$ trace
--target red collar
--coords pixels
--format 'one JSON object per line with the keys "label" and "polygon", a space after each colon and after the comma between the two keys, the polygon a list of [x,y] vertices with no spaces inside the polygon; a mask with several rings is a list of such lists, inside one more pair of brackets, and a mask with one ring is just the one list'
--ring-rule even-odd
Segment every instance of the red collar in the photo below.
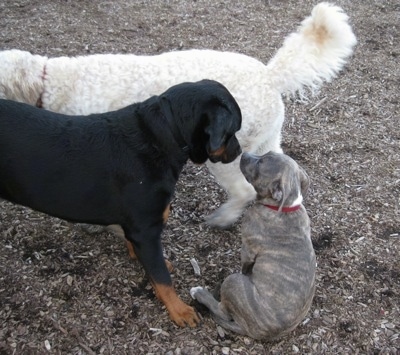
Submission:
{"label": "red collar", "polygon": [[[287,207],[282,207],[281,212],[285,212],[285,213],[297,211],[299,208],[300,210],[301,205],[297,205],[293,206]],[[279,206],[270,205],[264,204],[264,206],[274,210],[277,211],[279,210]]]}

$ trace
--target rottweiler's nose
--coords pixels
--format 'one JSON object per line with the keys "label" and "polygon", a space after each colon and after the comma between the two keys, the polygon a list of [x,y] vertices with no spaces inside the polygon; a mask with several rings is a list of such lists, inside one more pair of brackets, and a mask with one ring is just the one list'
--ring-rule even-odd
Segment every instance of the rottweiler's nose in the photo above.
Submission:
{"label": "rottweiler's nose", "polygon": [[240,145],[236,137],[234,135],[228,142],[226,147],[225,162],[228,163],[233,161],[241,154],[242,150]]}
{"label": "rottweiler's nose", "polygon": [[241,154],[242,150],[240,145],[236,137],[234,135],[227,143],[227,144],[214,151],[209,154],[209,158],[211,162],[216,163],[214,162],[230,163],[232,162]]}
{"label": "rottweiler's nose", "polygon": [[229,141],[221,160],[224,163],[228,163],[232,162],[241,154],[242,150],[240,145],[236,139],[234,140],[232,139]]}

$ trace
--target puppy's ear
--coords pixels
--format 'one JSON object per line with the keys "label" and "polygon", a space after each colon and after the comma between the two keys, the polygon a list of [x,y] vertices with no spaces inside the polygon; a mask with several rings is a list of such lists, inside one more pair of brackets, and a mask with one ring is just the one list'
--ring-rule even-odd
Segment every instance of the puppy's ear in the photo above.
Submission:
{"label": "puppy's ear", "polygon": [[272,182],[270,188],[271,195],[274,200],[278,202],[282,201],[284,194],[282,187],[281,181],[280,180],[276,180]]}
{"label": "puppy's ear", "polygon": [[310,183],[310,180],[308,175],[305,170],[301,167],[299,165],[299,172],[300,180],[301,192],[303,196],[303,197],[307,195],[307,191],[309,187]]}

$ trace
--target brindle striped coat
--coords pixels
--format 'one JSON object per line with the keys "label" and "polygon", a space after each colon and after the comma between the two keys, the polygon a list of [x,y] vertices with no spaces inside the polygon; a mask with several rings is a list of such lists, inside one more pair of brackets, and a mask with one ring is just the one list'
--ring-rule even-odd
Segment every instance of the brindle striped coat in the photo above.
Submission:
{"label": "brindle striped coat", "polygon": [[296,327],[308,312],[314,296],[316,260],[310,236],[310,222],[306,211],[301,202],[308,186],[308,177],[304,170],[292,159],[283,154],[270,152],[261,157],[243,154],[241,161],[241,169],[246,178],[256,189],[259,199],[245,214],[242,225],[242,246],[241,253],[242,273],[228,275],[221,287],[220,302],[214,299],[211,293],[200,287],[191,289],[192,296],[209,308],[215,321],[226,329],[258,339],[274,339],[286,334]]}

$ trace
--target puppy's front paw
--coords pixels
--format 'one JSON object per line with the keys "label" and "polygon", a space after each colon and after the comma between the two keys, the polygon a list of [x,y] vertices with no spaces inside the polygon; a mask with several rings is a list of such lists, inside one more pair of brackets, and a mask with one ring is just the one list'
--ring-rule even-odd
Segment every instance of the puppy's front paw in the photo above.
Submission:
{"label": "puppy's front paw", "polygon": [[193,299],[196,299],[196,293],[200,292],[204,289],[202,287],[198,286],[196,287],[192,287],[190,290],[190,294]]}

